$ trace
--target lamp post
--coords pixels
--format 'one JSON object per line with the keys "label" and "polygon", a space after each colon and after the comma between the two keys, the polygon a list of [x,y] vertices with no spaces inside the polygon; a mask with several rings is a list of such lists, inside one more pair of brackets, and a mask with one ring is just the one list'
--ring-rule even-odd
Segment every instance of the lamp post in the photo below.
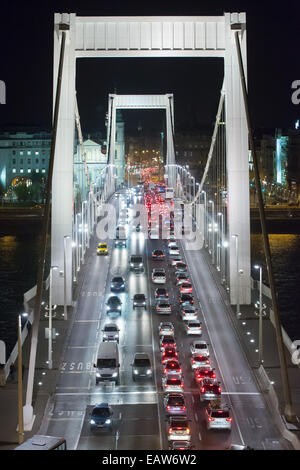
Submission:
{"label": "lamp post", "polygon": [[241,315],[240,310],[239,291],[239,261],[238,242],[238,235],[233,233],[232,238],[236,239],[235,240],[235,244],[236,262],[236,295],[237,299],[236,310],[237,319]]}
{"label": "lamp post", "polygon": [[66,273],[67,269],[66,264],[66,244],[68,239],[72,239],[71,238],[69,235],[65,235],[64,238],[64,320],[67,320],[67,303],[66,286],[67,282],[66,277]]}
{"label": "lamp post", "polygon": [[52,370],[52,271],[58,269],[58,266],[51,266],[50,269],[49,290],[49,318],[48,339],[48,368]]}
{"label": "lamp post", "polygon": [[80,246],[78,233],[79,231],[79,227],[78,218],[81,217],[81,213],[77,213],[76,216],[76,227],[75,234],[76,252],[76,271],[77,273],[80,269],[80,265],[79,250],[79,244]]}
{"label": "lamp post", "polygon": [[[223,214],[222,212],[218,212],[217,216],[220,217],[221,221],[220,226],[218,233],[218,257],[217,266],[221,273],[221,263],[222,265],[221,258],[221,253],[220,253],[223,246],[223,225],[224,227],[223,218]],[[221,277],[222,279],[222,274]]]}
{"label": "lamp post", "polygon": [[262,327],[262,316],[263,312],[262,295],[262,267],[258,265],[255,265],[254,268],[259,270],[259,347],[258,345],[259,353],[259,364],[262,365],[263,363],[263,348]]}
{"label": "lamp post", "polygon": [[206,248],[208,246],[207,239],[207,197],[205,189],[200,192],[204,195],[204,234],[205,244]]}
{"label": "lamp post", "polygon": [[226,240],[224,240],[222,244],[222,253],[221,258],[222,256],[221,265],[221,282],[222,284],[225,283],[226,279],[225,259],[225,250],[229,245],[228,241]]}
{"label": "lamp post", "polygon": [[212,221],[211,225],[212,235],[212,264],[216,263],[215,262],[215,253],[214,244],[215,246],[214,240],[215,226],[214,209],[214,201],[210,200],[209,201],[209,202],[212,206]]}
{"label": "lamp post", "polygon": [[85,204],[87,204],[87,202],[86,200],[82,202],[82,214],[81,212],[82,218],[82,224],[81,222],[82,230],[82,264],[84,261],[84,255],[86,247],[85,224],[84,207]]}
{"label": "lamp post", "polygon": [[26,316],[29,314],[25,313],[18,315],[18,443],[21,444],[24,439],[24,429],[23,406],[23,387],[22,366],[22,339],[21,335],[22,333],[21,316]]}

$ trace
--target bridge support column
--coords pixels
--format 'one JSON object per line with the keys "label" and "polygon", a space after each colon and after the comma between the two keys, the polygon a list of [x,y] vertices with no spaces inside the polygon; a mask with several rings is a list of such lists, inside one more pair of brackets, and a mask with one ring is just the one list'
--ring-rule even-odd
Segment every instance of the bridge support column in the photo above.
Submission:
{"label": "bridge support column", "polygon": [[[251,304],[251,292],[250,269],[251,264],[250,249],[250,217],[249,194],[249,166],[248,131],[239,74],[238,61],[234,35],[235,30],[231,28],[234,23],[234,15],[225,12],[226,48],[224,61],[225,79],[226,139],[227,148],[228,202],[229,269],[230,283],[230,298],[232,304]],[[247,70],[246,47],[246,22],[232,27],[241,28],[241,46],[245,71]],[[238,235],[238,255],[235,251],[236,243],[233,235]],[[237,271],[237,257],[240,275]]]}
{"label": "bridge support column", "polygon": [[[54,92],[53,103],[55,99],[55,89],[57,81],[59,54],[61,35],[58,29],[59,22],[69,24],[70,28],[67,33],[62,81],[62,88],[59,112],[56,144],[53,173],[52,194],[51,233],[51,266],[59,266],[53,278],[52,293],[53,304],[64,305],[64,278],[63,274],[64,268],[64,235],[72,236],[73,218],[73,169],[74,147],[75,103],[75,73],[76,69],[75,48],[75,14],[55,14],[54,43]],[[67,305],[71,305],[72,301],[72,243],[66,243],[66,297]]]}

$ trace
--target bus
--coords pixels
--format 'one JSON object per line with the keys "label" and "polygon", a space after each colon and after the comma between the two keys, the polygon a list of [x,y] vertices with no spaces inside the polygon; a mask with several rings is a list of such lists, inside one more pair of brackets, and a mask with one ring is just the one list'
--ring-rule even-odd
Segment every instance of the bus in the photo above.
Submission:
{"label": "bus", "polygon": [[18,446],[13,450],[67,450],[66,440],[61,437],[48,436],[40,435],[34,435]]}

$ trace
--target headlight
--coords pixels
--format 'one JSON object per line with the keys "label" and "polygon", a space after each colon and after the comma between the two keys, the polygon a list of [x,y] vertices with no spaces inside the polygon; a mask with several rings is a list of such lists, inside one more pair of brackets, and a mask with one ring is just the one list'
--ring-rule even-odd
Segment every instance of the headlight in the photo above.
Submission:
{"label": "headlight", "polygon": [[112,376],[113,377],[117,377],[118,373],[116,372],[114,372]]}
{"label": "headlight", "polygon": [[119,337],[119,335],[117,334],[115,334],[114,339],[118,339]]}
{"label": "headlight", "polygon": [[129,265],[132,267],[135,265],[132,263]]}
{"label": "headlight", "polygon": [[109,335],[105,334],[104,333],[103,338],[107,338],[106,339],[109,337],[107,336]]}
{"label": "headlight", "polygon": [[151,373],[151,369],[148,369],[146,373],[148,374],[146,375],[150,375]]}
{"label": "headlight", "polygon": [[121,306],[118,306],[117,309],[120,310],[121,308]]}
{"label": "headlight", "polygon": [[137,302],[134,302],[134,305],[137,305]]}
{"label": "headlight", "polygon": [[95,422],[92,418],[90,421],[90,424],[95,424]]}
{"label": "headlight", "polygon": [[138,374],[138,370],[134,370],[134,374]]}
{"label": "headlight", "polygon": [[100,373],[97,372],[96,375],[96,377],[100,377]]}
{"label": "headlight", "polygon": [[110,424],[111,422],[110,418],[109,420],[108,418],[105,422],[105,424]]}
{"label": "headlight", "polygon": [[143,263],[140,263],[139,266],[142,267],[143,265]]}

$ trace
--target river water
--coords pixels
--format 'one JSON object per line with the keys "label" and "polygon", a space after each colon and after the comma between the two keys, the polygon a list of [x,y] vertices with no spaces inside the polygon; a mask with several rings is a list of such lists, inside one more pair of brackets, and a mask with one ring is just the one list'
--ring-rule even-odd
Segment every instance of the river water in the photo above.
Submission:
{"label": "river water", "polygon": [[[29,234],[20,233],[12,235],[0,234],[0,338],[6,342],[6,352],[8,357],[17,340],[17,315],[23,311],[23,294],[36,284],[37,275],[38,248],[41,239],[37,228]],[[300,339],[300,235],[290,234],[271,234],[270,241],[274,272],[277,286],[282,324],[292,340]],[[252,264],[260,264],[264,267],[263,272],[264,281],[266,281],[266,270],[263,251],[262,239],[260,235],[251,234],[251,242]],[[257,273],[254,269],[251,275],[257,279]]]}

